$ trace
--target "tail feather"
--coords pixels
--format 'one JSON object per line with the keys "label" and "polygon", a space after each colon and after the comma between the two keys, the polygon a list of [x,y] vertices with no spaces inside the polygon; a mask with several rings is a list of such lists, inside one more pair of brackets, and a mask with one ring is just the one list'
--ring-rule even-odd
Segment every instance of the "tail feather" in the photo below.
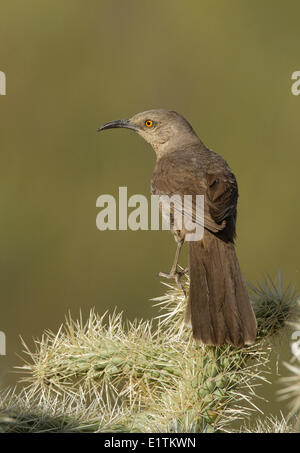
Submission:
{"label": "tail feather", "polygon": [[190,282],[189,302],[186,313],[185,322],[192,326],[194,339],[207,344],[220,345],[227,343],[237,346],[254,343],[256,335],[256,320],[240,270],[233,243],[224,241],[216,235],[206,230],[202,241],[189,243]]}

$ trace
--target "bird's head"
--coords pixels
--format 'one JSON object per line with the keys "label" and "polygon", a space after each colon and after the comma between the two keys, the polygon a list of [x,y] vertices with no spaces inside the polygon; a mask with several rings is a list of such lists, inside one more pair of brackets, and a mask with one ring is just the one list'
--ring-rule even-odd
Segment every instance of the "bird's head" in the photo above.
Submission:
{"label": "bird's head", "polygon": [[173,111],[159,109],[142,112],[135,115],[129,119],[125,119],[109,122],[100,127],[97,131],[101,131],[112,128],[126,128],[134,131],[144,138],[144,140],[150,144],[158,154],[171,148],[193,142],[199,141],[199,139],[188,122],[180,115]]}

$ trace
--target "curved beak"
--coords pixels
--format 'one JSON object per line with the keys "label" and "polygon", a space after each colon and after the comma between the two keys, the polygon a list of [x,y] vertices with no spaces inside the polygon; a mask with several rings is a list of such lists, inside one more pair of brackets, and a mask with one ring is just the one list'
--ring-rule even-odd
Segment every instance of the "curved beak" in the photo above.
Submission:
{"label": "curved beak", "polygon": [[103,125],[96,130],[99,132],[107,129],[116,128],[126,128],[134,130],[138,129],[137,128],[134,124],[131,123],[129,119],[122,119],[120,120],[112,121],[107,123]]}

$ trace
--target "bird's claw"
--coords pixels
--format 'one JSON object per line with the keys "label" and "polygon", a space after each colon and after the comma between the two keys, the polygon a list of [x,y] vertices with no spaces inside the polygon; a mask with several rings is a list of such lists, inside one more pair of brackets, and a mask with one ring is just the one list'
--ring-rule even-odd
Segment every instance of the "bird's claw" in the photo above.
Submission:
{"label": "bird's claw", "polygon": [[159,277],[163,277],[169,279],[173,279],[175,280],[177,284],[183,292],[185,297],[186,297],[186,292],[183,284],[180,279],[188,270],[188,268],[186,268],[180,271],[176,270],[169,273],[160,272],[158,275]]}

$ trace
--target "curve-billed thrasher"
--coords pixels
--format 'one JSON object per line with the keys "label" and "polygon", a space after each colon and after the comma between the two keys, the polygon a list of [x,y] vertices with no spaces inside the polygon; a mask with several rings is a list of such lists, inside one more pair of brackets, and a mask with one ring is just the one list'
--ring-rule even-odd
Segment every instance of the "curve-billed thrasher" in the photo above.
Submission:
{"label": "curve-billed thrasher", "polygon": [[[222,157],[207,148],[198,137],[189,123],[179,113],[159,109],[140,113],[129,119],[109,122],[98,129],[100,131],[111,128],[128,128],[136,132],[152,145],[157,155],[157,160],[151,183],[152,193],[162,195],[204,195],[204,234],[201,240],[189,243],[189,265],[190,283],[189,298],[185,318],[186,324],[192,327],[194,338],[206,344],[217,345],[228,343],[237,346],[254,343],[256,335],[256,319],[252,309],[236,256],[234,245],[235,229],[237,209],[238,189],[235,177],[228,165]],[[184,241],[186,231],[182,227],[180,231],[173,229],[173,233],[178,245],[174,262],[170,274],[160,274],[179,282],[181,273],[176,269],[180,249]],[[193,208],[194,220],[196,215]]]}

